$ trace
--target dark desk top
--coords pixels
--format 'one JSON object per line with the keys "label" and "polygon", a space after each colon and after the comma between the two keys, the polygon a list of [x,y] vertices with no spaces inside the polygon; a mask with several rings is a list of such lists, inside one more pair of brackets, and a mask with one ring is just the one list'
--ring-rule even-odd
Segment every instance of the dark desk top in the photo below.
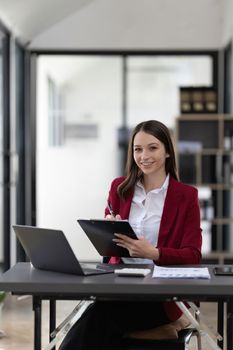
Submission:
{"label": "dark desk top", "polygon": [[233,277],[229,276],[214,276],[212,271],[214,266],[208,266],[211,276],[211,280],[197,279],[162,279],[152,278],[151,274],[145,277],[120,277],[113,274],[98,275],[85,277],[81,276],[71,275],[39,270],[33,268],[30,263],[18,263],[0,277],[0,290],[9,291],[18,294],[24,294],[39,295],[45,297],[67,297],[76,299],[93,297],[111,299],[148,299],[155,300],[176,298],[190,300],[220,300],[229,297],[233,298]]}

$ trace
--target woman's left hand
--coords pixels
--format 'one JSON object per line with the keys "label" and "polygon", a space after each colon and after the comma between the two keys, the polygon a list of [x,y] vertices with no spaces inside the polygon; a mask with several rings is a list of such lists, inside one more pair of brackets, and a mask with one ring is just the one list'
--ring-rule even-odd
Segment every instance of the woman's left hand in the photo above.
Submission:
{"label": "woman's left hand", "polygon": [[136,257],[145,258],[153,260],[158,260],[159,256],[159,252],[157,248],[156,248],[146,240],[143,236],[139,236],[138,239],[133,239],[123,234],[115,233],[114,236],[117,237],[112,240],[117,243],[118,246],[122,247],[127,249],[131,257]]}

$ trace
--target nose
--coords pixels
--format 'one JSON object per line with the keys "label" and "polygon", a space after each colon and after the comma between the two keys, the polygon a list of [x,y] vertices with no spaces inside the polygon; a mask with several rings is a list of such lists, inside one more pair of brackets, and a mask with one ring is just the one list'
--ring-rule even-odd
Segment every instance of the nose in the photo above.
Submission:
{"label": "nose", "polygon": [[147,150],[143,150],[141,156],[142,160],[145,160],[149,158],[149,155]]}

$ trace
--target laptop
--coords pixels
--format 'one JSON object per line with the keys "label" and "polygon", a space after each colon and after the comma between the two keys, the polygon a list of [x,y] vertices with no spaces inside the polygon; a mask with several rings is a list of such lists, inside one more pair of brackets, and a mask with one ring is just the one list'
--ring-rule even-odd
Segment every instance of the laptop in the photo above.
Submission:
{"label": "laptop", "polygon": [[103,264],[81,263],[79,262],[63,232],[63,231],[54,229],[40,228],[32,226],[18,225],[12,225],[13,229],[16,235],[23,247],[33,266],[37,269],[47,270],[49,271],[79,275],[83,276],[94,275],[109,273],[114,273],[114,265]]}

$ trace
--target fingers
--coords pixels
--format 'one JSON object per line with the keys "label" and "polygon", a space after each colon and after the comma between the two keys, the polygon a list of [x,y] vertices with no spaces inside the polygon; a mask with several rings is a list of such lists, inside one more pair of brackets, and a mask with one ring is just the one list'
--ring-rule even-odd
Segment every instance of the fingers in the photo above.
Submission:
{"label": "fingers", "polygon": [[116,220],[121,220],[122,219],[120,215],[118,213],[115,217]]}
{"label": "fingers", "polygon": [[[139,235],[138,240],[133,239],[123,234],[117,233],[114,234],[115,238],[113,240],[116,244],[116,245],[124,248],[128,250],[130,256],[133,257],[145,257],[146,259],[148,252],[149,249],[151,253],[151,244],[144,238],[146,237],[140,236]],[[153,248],[153,253],[154,251],[154,246]]]}
{"label": "fingers", "polygon": [[113,240],[116,244],[117,246],[127,249],[130,253],[131,248],[129,243],[119,240],[117,240],[113,239]]}
{"label": "fingers", "polygon": [[116,233],[114,233],[114,236],[118,238],[114,238],[113,241],[116,241],[123,242],[121,241],[131,243],[134,241],[135,241],[135,240],[129,237],[124,234]]}
{"label": "fingers", "polygon": [[116,220],[114,216],[110,214],[106,215],[105,218],[106,220],[110,220],[115,221]]}
{"label": "fingers", "polygon": [[134,242],[135,240],[130,238],[123,234],[120,234],[116,233],[113,235],[117,238],[113,238],[113,240],[116,244],[117,246],[122,247],[128,250],[130,255],[131,257],[132,255],[132,250],[136,249],[135,248],[134,246]]}
{"label": "fingers", "polygon": [[117,220],[121,220],[121,217],[118,213],[116,216],[109,214],[108,213],[105,217],[105,219],[114,221]]}

